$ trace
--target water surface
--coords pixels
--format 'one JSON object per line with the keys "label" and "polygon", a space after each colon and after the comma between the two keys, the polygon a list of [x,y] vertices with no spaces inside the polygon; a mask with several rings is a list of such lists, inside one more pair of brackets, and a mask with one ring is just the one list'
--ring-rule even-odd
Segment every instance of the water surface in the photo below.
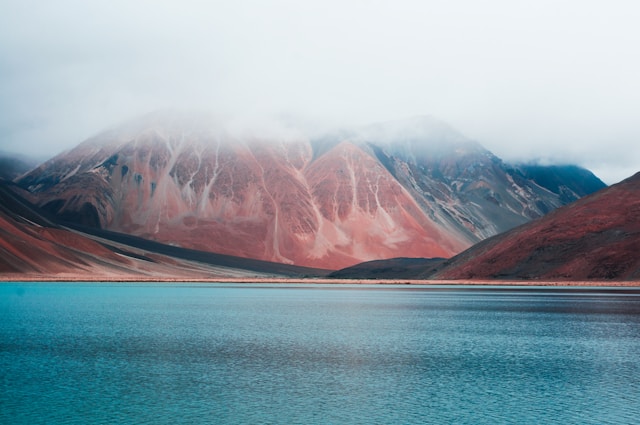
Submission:
{"label": "water surface", "polygon": [[0,423],[22,424],[91,423],[157,424],[192,423],[425,423],[490,424],[501,423],[636,424],[640,409],[640,293],[628,290],[377,286],[179,284],[24,284],[0,283]]}

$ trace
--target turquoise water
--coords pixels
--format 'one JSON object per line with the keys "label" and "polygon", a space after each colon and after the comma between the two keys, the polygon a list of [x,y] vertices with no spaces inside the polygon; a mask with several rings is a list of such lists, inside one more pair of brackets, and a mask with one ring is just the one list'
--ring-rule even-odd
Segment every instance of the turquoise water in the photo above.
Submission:
{"label": "turquoise water", "polygon": [[0,424],[144,424],[261,423],[306,424],[423,423],[488,424],[504,423],[635,424],[640,416],[640,293],[632,291],[421,287],[284,285],[28,284],[0,283]]}

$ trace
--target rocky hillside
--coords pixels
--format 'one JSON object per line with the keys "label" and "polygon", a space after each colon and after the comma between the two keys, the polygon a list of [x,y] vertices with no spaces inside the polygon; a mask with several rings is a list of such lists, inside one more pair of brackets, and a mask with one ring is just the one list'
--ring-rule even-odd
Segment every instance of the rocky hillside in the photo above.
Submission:
{"label": "rocky hillside", "polygon": [[376,156],[409,192],[427,214],[449,231],[462,232],[468,240],[474,243],[541,216],[562,205],[575,201],[586,194],[594,192],[606,186],[603,182],[587,170],[572,166],[565,167],[507,164],[477,143],[464,137],[446,124],[432,118],[419,117],[409,120],[374,125],[366,128],[357,136],[360,141],[367,144]]}
{"label": "rocky hillside", "polygon": [[482,242],[444,263],[444,267],[435,273],[426,272],[414,277],[448,279],[544,279],[567,280],[640,280],[640,172],[624,181],[558,209],[544,217]]}
{"label": "rocky hillside", "polygon": [[[336,269],[364,261],[395,257],[450,257],[483,239],[533,219],[580,197],[584,186],[571,177],[550,188],[516,166],[505,164],[497,157],[444,124],[428,117],[377,125],[312,140],[297,130],[275,126],[252,131],[236,129],[211,117],[159,112],[100,134],[45,163],[17,181],[35,196],[40,206],[66,220],[190,248],[250,258],[322,268]],[[602,187],[603,183],[585,170],[579,170]]]}

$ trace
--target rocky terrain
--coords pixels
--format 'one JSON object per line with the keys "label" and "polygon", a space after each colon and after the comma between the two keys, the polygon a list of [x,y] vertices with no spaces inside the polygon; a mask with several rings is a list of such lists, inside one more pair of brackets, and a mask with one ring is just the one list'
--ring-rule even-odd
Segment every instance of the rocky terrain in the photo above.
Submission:
{"label": "rocky terrain", "polygon": [[506,164],[490,152],[439,121],[425,116],[312,138],[295,129],[279,126],[251,131],[236,129],[207,115],[164,113],[152,114],[96,136],[45,163],[16,181],[35,203],[58,218],[77,224],[136,236],[181,247],[241,257],[334,270],[364,261],[396,257],[451,257],[479,241],[539,217],[606,185],[586,170],[556,172],[553,179],[529,166]]}
{"label": "rocky terrain", "polygon": [[420,278],[451,279],[482,279],[599,280],[640,280],[640,172],[624,181],[558,209],[541,218],[484,241],[446,262],[436,271],[426,269],[413,276]]}

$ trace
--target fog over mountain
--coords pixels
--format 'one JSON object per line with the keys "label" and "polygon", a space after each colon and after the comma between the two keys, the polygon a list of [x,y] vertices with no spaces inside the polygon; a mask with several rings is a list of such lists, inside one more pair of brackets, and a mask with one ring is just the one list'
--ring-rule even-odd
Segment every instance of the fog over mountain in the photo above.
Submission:
{"label": "fog over mountain", "polygon": [[449,257],[483,239],[543,215],[606,185],[587,170],[577,167],[537,167],[507,163],[441,121],[425,116],[344,130],[319,137],[307,136],[304,130],[265,123],[258,127],[240,125],[206,114],[159,112],[135,119],[97,135],[14,180],[39,206],[62,221],[133,235],[182,247],[246,258],[333,270],[361,262],[397,256]]}
{"label": "fog over mountain", "polygon": [[426,114],[438,117],[508,162],[535,160],[545,164],[576,164],[590,169],[610,185],[640,170],[638,111],[640,107],[640,57],[635,53],[640,35],[640,6],[636,1],[482,1],[327,1],[251,0],[204,2],[199,0],[126,2],[122,0],[105,2],[4,0],[0,12],[0,151],[51,157],[104,130],[135,116],[167,107],[204,109],[253,121],[256,116],[303,120],[312,128],[350,127]]}

